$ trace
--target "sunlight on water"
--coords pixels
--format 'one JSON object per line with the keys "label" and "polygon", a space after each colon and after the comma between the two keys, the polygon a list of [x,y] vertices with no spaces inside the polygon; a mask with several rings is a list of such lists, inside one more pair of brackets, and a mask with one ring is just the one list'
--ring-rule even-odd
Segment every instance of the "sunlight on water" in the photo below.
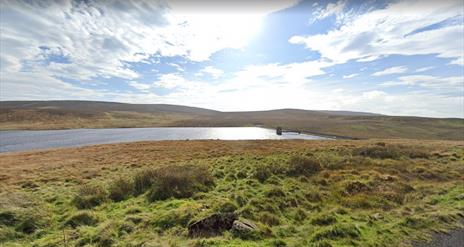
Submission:
{"label": "sunlight on water", "polygon": [[0,152],[19,151],[64,147],[70,147],[101,144],[140,141],[177,140],[203,140],[208,139],[231,140],[286,139],[298,139],[317,140],[328,139],[323,137],[311,135],[292,133],[283,133],[283,135],[277,135],[275,129],[268,129],[257,127],[216,127],[212,128],[204,127],[174,127],[172,128],[132,128],[110,129],[82,129],[60,130],[32,131],[0,131]]}
{"label": "sunlight on water", "polygon": [[232,140],[242,140],[263,139],[280,139],[278,135],[273,130],[255,127],[222,127],[220,128],[211,128],[210,133],[211,139]]}

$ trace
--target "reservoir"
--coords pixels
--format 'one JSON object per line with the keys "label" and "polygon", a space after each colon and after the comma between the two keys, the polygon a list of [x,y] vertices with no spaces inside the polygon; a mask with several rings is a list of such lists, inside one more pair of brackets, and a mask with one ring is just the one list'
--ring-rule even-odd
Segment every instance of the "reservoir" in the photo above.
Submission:
{"label": "reservoir", "polygon": [[23,151],[42,149],[66,147],[73,147],[89,145],[114,143],[140,141],[176,140],[206,140],[210,139],[229,140],[253,140],[276,139],[294,139],[317,140],[326,140],[330,138],[306,134],[299,134],[290,132],[286,132],[281,135],[277,135],[275,130],[257,127],[162,127],[158,128],[126,128],[104,129],[82,129],[60,130],[46,130],[30,131],[26,130],[14,131],[0,131],[0,152]]}

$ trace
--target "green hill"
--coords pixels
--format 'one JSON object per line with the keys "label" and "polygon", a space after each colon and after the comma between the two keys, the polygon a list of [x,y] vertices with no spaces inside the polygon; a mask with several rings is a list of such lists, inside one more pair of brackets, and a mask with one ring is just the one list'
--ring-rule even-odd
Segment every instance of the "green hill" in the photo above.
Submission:
{"label": "green hill", "polygon": [[158,104],[131,104],[108,102],[80,101],[1,101],[0,106],[0,130],[25,129],[58,129],[83,128],[153,127],[200,126],[204,127],[217,126],[263,126],[273,128],[280,126],[291,129],[317,134],[355,138],[398,138],[421,139],[441,139],[460,140],[464,139],[464,119],[391,116],[370,113],[341,111],[318,111],[291,109],[283,109],[264,111],[234,112],[223,112],[200,108],[174,105]]}

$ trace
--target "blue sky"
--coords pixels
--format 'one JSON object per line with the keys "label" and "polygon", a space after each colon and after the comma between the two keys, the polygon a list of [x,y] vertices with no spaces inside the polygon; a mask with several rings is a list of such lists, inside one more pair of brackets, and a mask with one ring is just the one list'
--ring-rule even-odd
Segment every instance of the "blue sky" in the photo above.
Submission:
{"label": "blue sky", "polygon": [[125,1],[119,0],[97,1],[2,1],[0,47],[0,100],[44,100],[71,99],[113,101],[135,103],[162,103],[188,105],[228,111],[261,110],[283,108],[365,111],[393,115],[408,115],[438,117],[464,117],[464,6],[462,2],[449,0],[437,1],[299,1],[295,0],[243,1],[198,1],[194,3],[186,1]]}

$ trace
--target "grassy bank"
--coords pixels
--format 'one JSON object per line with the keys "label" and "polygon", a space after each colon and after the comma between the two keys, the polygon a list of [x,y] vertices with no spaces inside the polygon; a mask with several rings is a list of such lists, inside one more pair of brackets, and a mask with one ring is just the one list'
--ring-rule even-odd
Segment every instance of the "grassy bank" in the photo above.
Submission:
{"label": "grassy bank", "polygon": [[336,111],[317,111],[290,109],[244,112],[222,112],[205,109],[171,105],[144,105],[103,102],[79,101],[5,101],[0,103],[0,130],[36,130],[59,129],[92,128],[119,128],[142,127],[228,127],[261,126],[272,128],[279,126],[288,129],[317,134],[365,139],[370,138],[386,138],[456,140],[464,140],[464,119],[452,118],[438,118],[387,116],[368,113]]}
{"label": "grassy bank", "polygon": [[[371,141],[177,141],[132,143],[35,152],[0,154],[0,245],[5,246],[409,246],[412,240],[427,239],[430,233],[456,227],[464,215],[464,143],[439,141],[373,140]],[[189,235],[189,226],[213,215],[224,215],[235,214],[238,220],[252,224],[254,229],[247,231],[236,231],[232,229],[217,229],[207,237]]]}

